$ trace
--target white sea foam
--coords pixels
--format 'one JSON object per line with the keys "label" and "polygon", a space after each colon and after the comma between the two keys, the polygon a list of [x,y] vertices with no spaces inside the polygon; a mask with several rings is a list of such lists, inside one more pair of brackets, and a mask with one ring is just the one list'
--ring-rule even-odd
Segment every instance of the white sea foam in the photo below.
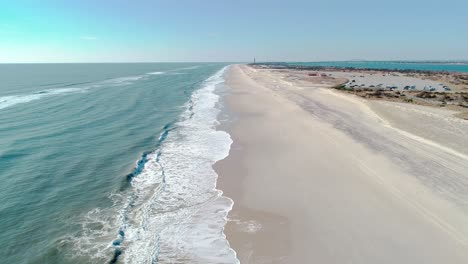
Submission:
{"label": "white sea foam", "polygon": [[216,189],[216,183],[217,175],[212,167],[215,162],[224,158],[228,155],[232,140],[226,132],[216,130],[217,116],[220,110],[215,107],[220,97],[214,93],[217,85],[223,82],[223,69],[208,79],[202,88],[193,93],[191,100],[192,107],[188,107],[177,127],[167,138],[160,151],[152,154],[142,173],[132,181],[133,188],[138,192],[139,208],[131,213],[133,223],[126,223],[123,256],[125,263],[150,263],[156,260],[160,263],[173,263],[176,259],[178,263],[238,263],[235,252],[231,249],[222,231],[226,222],[226,217],[232,206],[232,200],[222,196],[222,192]]}
{"label": "white sea foam", "polygon": [[40,94],[31,94],[29,95],[10,96],[6,96],[0,97],[0,109],[6,108],[20,103],[24,103],[39,99],[43,96]]}
{"label": "white sea foam", "polygon": [[[212,167],[215,162],[224,158],[228,155],[232,141],[228,133],[216,130],[219,97],[215,92],[217,86],[223,82],[224,68],[205,81],[200,89],[193,93],[185,111],[158,149],[148,155],[143,171],[132,179],[130,188],[125,192],[115,196],[113,207],[102,211],[106,224],[94,217],[87,217],[81,234],[67,239],[68,243],[73,245],[78,255],[85,254],[93,258],[94,263],[109,262],[115,249],[122,253],[118,262],[129,263],[239,263],[223,232],[228,212],[232,209],[233,201],[223,196],[221,191],[216,189],[217,175]],[[109,225],[115,229],[109,233]],[[112,210],[118,210],[112,214]]]}
{"label": "white sea foam", "polygon": [[137,76],[132,76],[115,78],[107,80],[101,82],[97,82],[95,85],[95,87],[100,87],[108,85],[109,86],[115,86],[128,85],[133,83],[136,81],[143,80],[147,78],[147,76],[143,75],[139,75]]}
{"label": "white sea foam", "polygon": [[84,86],[70,87],[61,87],[52,89],[48,89],[28,94],[23,94],[3,96],[0,97],[0,109],[2,109],[13,106],[19,104],[26,103],[48,97],[53,96],[82,93],[94,88],[105,87],[119,86],[132,84],[136,81],[141,80],[147,78],[143,75],[135,76],[116,78],[98,82],[88,84]]}
{"label": "white sea foam", "polygon": [[172,70],[166,71],[168,72],[162,71],[150,72],[146,74],[151,75],[162,75],[166,74],[170,75],[185,74],[187,73],[176,72],[179,71],[183,71],[187,70],[196,69],[202,66],[197,65],[199,66],[194,66],[182,68]]}
{"label": "white sea foam", "polygon": [[202,66],[200,65],[196,65],[198,66],[194,66],[182,68],[178,69],[180,70],[187,70],[196,69]]}
{"label": "white sea foam", "polygon": [[164,72],[159,71],[157,72],[151,72],[147,74],[154,75],[161,75],[166,73]]}
{"label": "white sea foam", "polygon": [[50,89],[30,94],[18,95],[4,96],[0,97],[0,109],[6,108],[17,104],[25,103],[37,100],[46,97],[56,95],[61,95],[66,94],[83,92],[84,90],[80,88],[60,88],[56,89]]}

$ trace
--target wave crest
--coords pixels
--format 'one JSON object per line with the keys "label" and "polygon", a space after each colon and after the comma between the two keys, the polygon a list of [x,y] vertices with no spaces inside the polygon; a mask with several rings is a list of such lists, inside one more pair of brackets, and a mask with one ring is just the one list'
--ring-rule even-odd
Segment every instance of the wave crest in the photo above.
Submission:
{"label": "wave crest", "polygon": [[[227,68],[223,68],[204,82],[193,94],[178,122],[174,124],[168,124],[159,138],[157,149],[152,152],[143,154],[134,171],[128,176],[129,186],[113,200],[118,204],[104,213],[114,210],[114,217],[107,222],[114,226],[112,233],[108,233],[109,229],[102,228],[93,233],[88,233],[84,236],[69,239],[81,253],[97,252],[92,256],[97,262],[152,263],[205,263],[238,263],[235,252],[231,249],[223,232],[228,212],[232,209],[233,201],[222,195],[222,191],[216,189],[217,174],[211,166],[228,155],[232,141],[229,134],[223,131],[216,130],[217,117],[220,111],[217,107],[219,96],[215,93],[216,87],[224,82],[223,75]],[[97,240],[101,244],[94,244]],[[96,249],[84,251],[88,248]]]}

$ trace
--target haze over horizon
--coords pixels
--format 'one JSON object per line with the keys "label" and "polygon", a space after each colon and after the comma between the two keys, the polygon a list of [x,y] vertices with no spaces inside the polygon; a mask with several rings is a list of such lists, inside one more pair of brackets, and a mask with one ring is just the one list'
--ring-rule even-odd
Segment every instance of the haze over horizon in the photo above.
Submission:
{"label": "haze over horizon", "polygon": [[0,63],[95,62],[191,62],[250,61],[255,57],[260,61],[313,61],[364,60],[468,60],[468,34],[463,34],[468,24],[468,2],[459,0],[439,1],[407,1],[399,0],[382,3],[364,0],[350,2],[317,0],[313,1],[269,1],[261,0],[254,3],[245,0],[233,2],[205,1],[201,2],[191,0],[180,2],[172,2],[141,0],[131,3],[124,1],[63,1],[48,0],[44,1],[20,1],[3,3],[0,12]]}

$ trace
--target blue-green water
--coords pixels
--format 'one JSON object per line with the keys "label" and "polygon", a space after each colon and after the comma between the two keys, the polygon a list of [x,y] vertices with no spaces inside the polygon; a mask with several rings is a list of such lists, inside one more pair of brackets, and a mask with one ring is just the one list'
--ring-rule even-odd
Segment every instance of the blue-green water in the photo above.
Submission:
{"label": "blue-green water", "polygon": [[[218,98],[215,92],[222,83],[223,64],[148,64],[34,64],[0,65],[0,191],[1,263],[108,263],[112,262],[141,263],[182,261],[208,263],[205,259],[212,249],[226,262],[235,262],[232,252],[220,236],[223,221],[233,202],[222,195],[215,188],[216,176],[210,165],[226,156],[231,142],[228,134],[215,130]],[[206,216],[218,222],[207,227],[201,219]]]}
{"label": "blue-green water", "polygon": [[427,62],[406,62],[384,61],[330,61],[326,62],[293,62],[287,63],[288,65],[305,66],[318,66],[341,67],[368,68],[371,69],[385,69],[408,70],[438,71],[461,72],[468,72],[468,62],[460,63],[448,63],[439,62],[435,63]]}

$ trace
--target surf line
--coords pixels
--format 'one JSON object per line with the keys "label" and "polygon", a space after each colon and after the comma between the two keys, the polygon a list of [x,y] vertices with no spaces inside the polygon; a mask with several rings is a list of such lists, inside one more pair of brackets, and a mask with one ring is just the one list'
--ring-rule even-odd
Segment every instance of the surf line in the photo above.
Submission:
{"label": "surf line", "polygon": [[[170,132],[175,129],[174,122],[172,122],[165,125],[153,151],[147,151],[142,154],[140,158],[136,163],[136,165],[132,172],[126,175],[126,186],[128,186],[135,177],[142,173],[148,160],[148,155],[156,152],[156,162],[159,164],[160,157],[162,153],[160,148],[162,144],[165,140]],[[115,248],[113,256],[109,263],[113,264],[116,263],[123,252],[121,245],[125,238],[125,227],[120,227],[118,231],[117,237],[112,243],[112,247]],[[159,193],[164,190],[165,182],[165,177],[164,168],[160,165],[162,172],[161,174],[162,178],[162,188],[157,192]],[[128,206],[132,207],[133,202],[131,200],[128,204]]]}

